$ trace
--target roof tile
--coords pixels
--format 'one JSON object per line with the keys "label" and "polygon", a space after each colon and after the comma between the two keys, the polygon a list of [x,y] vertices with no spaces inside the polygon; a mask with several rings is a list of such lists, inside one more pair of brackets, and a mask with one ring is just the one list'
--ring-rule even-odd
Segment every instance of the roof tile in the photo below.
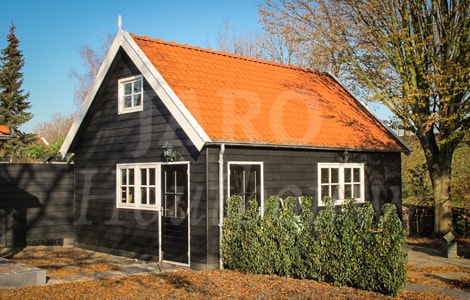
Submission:
{"label": "roof tile", "polygon": [[225,142],[243,142],[357,149],[395,151],[406,151],[406,147],[331,76],[325,73],[300,69],[259,60],[164,41],[141,36],[131,35],[135,41],[204,130],[212,141]]}
{"label": "roof tile", "polygon": [[10,129],[6,126],[7,125],[0,124],[0,135],[10,135],[11,133]]}

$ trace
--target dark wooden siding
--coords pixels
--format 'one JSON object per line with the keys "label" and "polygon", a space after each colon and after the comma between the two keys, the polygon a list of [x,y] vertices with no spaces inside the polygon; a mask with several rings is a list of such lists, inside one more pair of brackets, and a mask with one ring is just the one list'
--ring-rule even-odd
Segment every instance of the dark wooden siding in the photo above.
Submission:
{"label": "dark wooden siding", "polygon": [[[317,171],[318,163],[336,163],[340,162],[341,153],[345,150],[316,150],[258,147],[226,146],[224,157],[224,198],[227,198],[227,162],[232,161],[242,161],[263,162],[264,170],[264,194],[265,200],[274,194],[282,197],[291,196],[309,196],[314,198],[314,211],[318,212],[318,176]],[[401,153],[350,152],[351,158],[349,163],[364,163],[365,173],[365,200],[372,202],[378,216],[384,203],[395,203],[401,212]],[[215,245],[218,243],[218,230],[216,226],[218,202],[213,199],[218,199],[218,146],[212,146],[207,150],[210,154],[208,172],[208,207],[210,212],[208,216],[209,232],[209,249],[216,249]],[[215,256],[216,252],[208,252]]]}
{"label": "dark wooden siding", "polygon": [[116,208],[116,163],[140,163],[161,162],[162,145],[167,141],[173,145],[178,154],[177,161],[190,161],[190,199],[191,267],[200,269],[207,267],[205,168],[205,154],[198,152],[158,97],[144,79],[144,111],[118,115],[117,83],[119,79],[140,74],[127,55],[120,51],[112,65],[83,123],[71,150],[75,153],[76,177],[76,233],[78,245],[88,248],[141,258],[158,259],[158,212]]}
{"label": "dark wooden siding", "polygon": [[[317,171],[318,163],[340,163],[341,153],[345,150],[335,151],[279,148],[275,149],[264,147],[227,147],[224,156],[224,177],[226,181],[227,163],[231,161],[242,161],[263,162],[264,170],[264,198],[274,195],[283,197],[290,196],[311,196],[317,202],[318,176]],[[348,163],[364,163],[365,169],[365,178],[366,200],[379,203],[392,202],[397,203],[401,201],[401,171],[400,166],[401,158],[399,153],[388,153],[354,152],[349,151],[351,158]],[[211,167],[210,181],[218,179],[217,170]]]}
{"label": "dark wooden siding", "polygon": [[73,222],[73,166],[64,164],[0,164],[0,247],[20,247],[37,244],[62,244],[66,238],[72,241],[74,237]]}

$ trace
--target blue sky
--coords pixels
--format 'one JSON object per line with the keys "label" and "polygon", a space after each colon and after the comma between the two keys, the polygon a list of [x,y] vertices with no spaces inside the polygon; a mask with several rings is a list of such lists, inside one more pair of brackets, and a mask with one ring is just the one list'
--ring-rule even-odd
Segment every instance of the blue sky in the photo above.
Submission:
{"label": "blue sky", "polygon": [[23,53],[25,64],[22,70],[24,75],[23,91],[30,93],[31,111],[34,115],[33,119],[21,127],[22,131],[31,132],[37,124],[50,120],[52,115],[59,112],[67,115],[79,109],[74,104],[74,92],[76,80],[70,77],[70,71],[75,70],[81,73],[85,70],[82,59],[77,50],[80,45],[87,45],[94,49],[101,49],[102,42],[110,33],[113,37],[117,31],[118,14],[122,16],[124,30],[141,35],[203,47],[217,47],[217,35],[224,30],[224,24],[228,23],[231,30],[238,34],[261,30],[258,13],[259,0],[204,0],[194,1],[174,0],[170,1],[154,0],[127,1],[115,0],[71,0],[0,0],[0,50],[7,46],[6,40],[12,21],[16,27],[15,33],[20,42],[20,49]]}

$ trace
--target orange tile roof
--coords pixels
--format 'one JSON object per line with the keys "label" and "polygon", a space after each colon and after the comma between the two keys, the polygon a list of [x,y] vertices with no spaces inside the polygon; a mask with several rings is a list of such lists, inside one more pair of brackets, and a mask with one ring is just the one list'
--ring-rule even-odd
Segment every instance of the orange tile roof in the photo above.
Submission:
{"label": "orange tile roof", "polygon": [[11,133],[10,129],[6,126],[7,125],[0,124],[0,135],[10,135]]}
{"label": "orange tile roof", "polygon": [[406,151],[406,147],[332,77],[326,73],[309,71],[259,60],[183,45],[131,34],[134,40],[200,125],[213,142],[240,142],[339,148],[396,151]]}

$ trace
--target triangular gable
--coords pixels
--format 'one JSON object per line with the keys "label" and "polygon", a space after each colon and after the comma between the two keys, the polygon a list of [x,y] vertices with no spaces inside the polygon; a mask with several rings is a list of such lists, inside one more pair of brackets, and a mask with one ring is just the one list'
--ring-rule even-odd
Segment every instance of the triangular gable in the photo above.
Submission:
{"label": "triangular gable", "polygon": [[114,40],[98,72],[93,84],[70,129],[61,147],[60,152],[64,157],[68,155],[70,148],[87,113],[92,104],[99,89],[112,63],[120,48],[124,50],[165,105],[170,112],[175,118],[198,150],[201,150],[205,143],[210,141],[210,139],[197,122],[178,98],[166,82],[127,32],[120,30]]}

